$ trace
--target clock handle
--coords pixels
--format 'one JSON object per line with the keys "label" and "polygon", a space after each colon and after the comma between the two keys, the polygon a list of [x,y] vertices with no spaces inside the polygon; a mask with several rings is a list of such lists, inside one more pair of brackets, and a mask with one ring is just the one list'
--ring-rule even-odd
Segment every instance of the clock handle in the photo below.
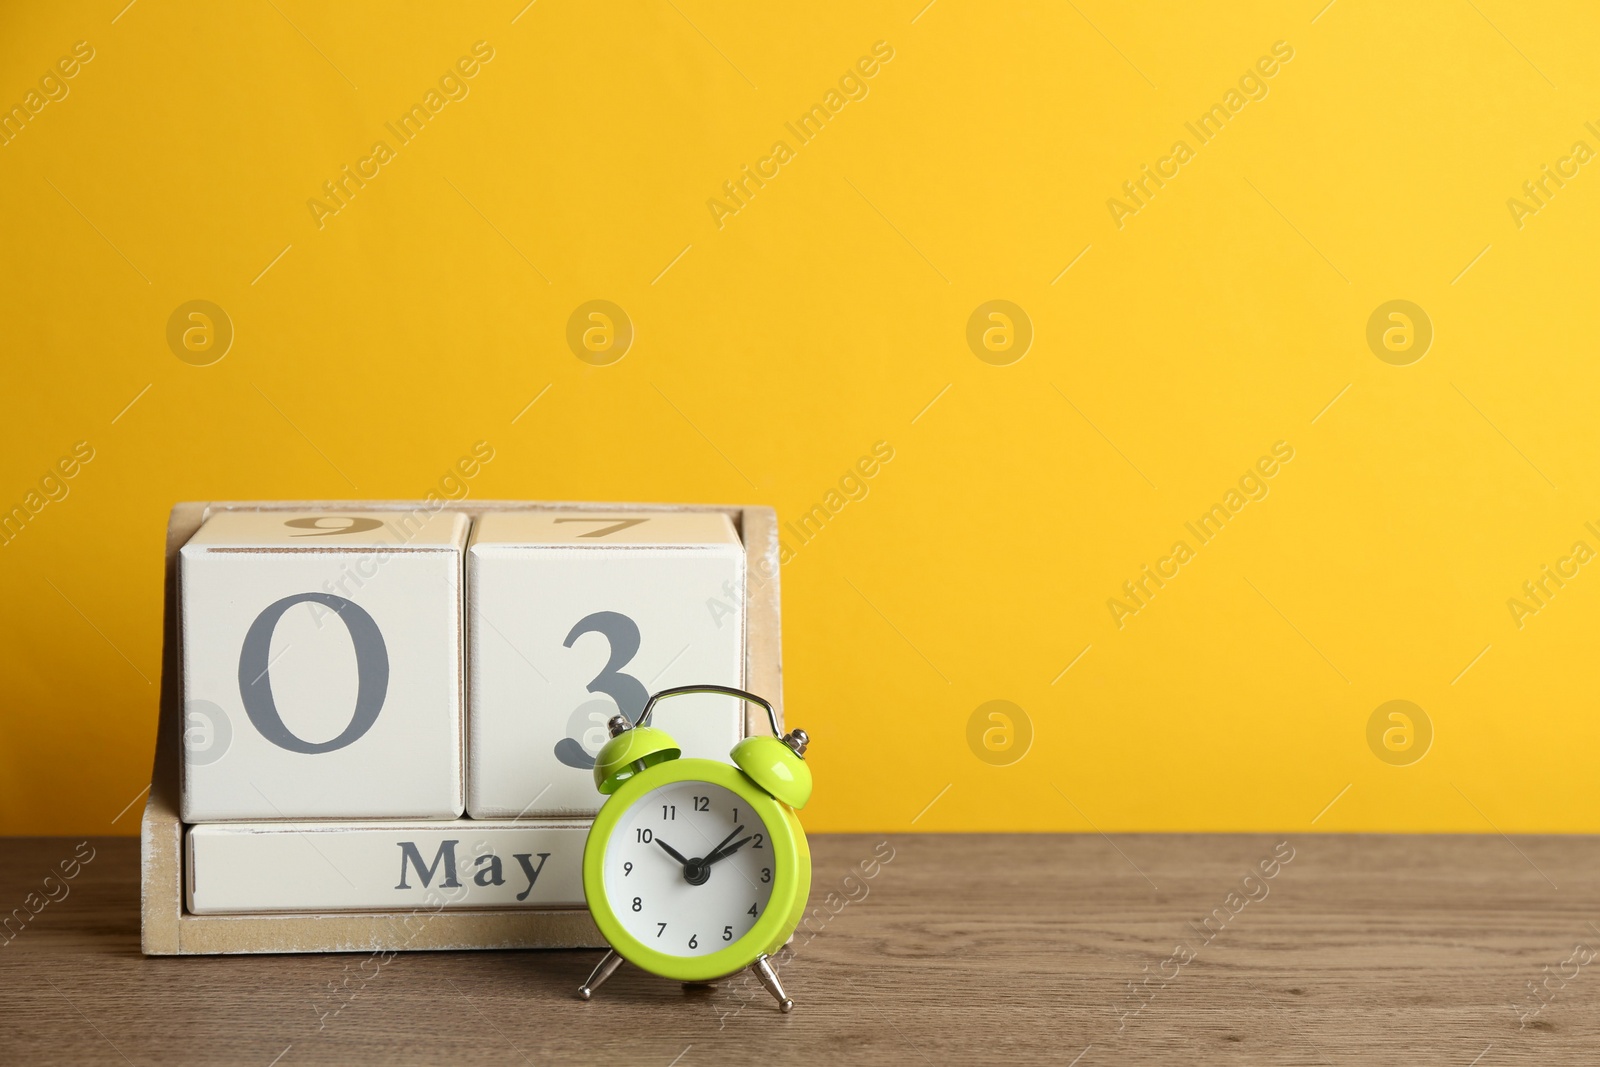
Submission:
{"label": "clock handle", "polygon": [[[746,736],[735,745],[730,754],[731,761],[764,790],[792,808],[801,809],[808,802],[812,789],[812,774],[804,759],[811,739],[805,730],[797,728],[784,735],[771,702],[761,697],[733,687],[705,684],[674,687],[662,690],[649,697],[634,723],[630,725],[623,714],[612,718],[608,724],[612,739],[602,751],[596,767],[597,780],[603,793],[616,788],[609,777],[615,771],[601,768],[609,753],[620,761],[627,749],[613,750],[620,736],[646,722],[658,701],[671,696],[694,693],[727,695],[758,705],[766,710],[774,737]],[[676,744],[665,733],[651,728],[653,746],[646,749],[649,754]],[[675,758],[681,752],[674,747],[667,758]],[[628,754],[628,761],[638,758]]]}
{"label": "clock handle", "polygon": [[665,698],[678,695],[697,693],[708,693],[732,696],[757,705],[765,709],[775,737],[783,738],[783,734],[774,709],[770,702],[760,696],[732,687],[706,684],[681,686],[661,690],[650,697],[634,722],[635,728],[647,721],[656,703]]}

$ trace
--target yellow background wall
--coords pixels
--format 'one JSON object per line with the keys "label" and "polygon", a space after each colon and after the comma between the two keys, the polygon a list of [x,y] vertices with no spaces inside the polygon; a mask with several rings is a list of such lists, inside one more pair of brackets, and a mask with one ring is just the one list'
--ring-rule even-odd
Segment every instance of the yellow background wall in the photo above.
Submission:
{"label": "yellow background wall", "polygon": [[[80,440],[94,456],[1,552],[0,833],[132,832],[156,719],[163,521],[177,499],[421,497],[479,440],[494,448],[469,497],[767,502],[796,522],[882,441],[894,456],[782,569],[789,715],[815,735],[813,829],[1600,831],[1589,766],[1598,741],[1600,565],[1558,564],[1600,527],[1593,250],[1600,235],[1600,165],[1569,162],[1575,141],[1600,150],[1596,18],[1575,4],[1298,2],[1294,4],[855,3],[789,10],[688,0],[625,4],[336,5],[109,2],[8,6],[0,16],[0,105],[18,104],[79,40],[94,54],[0,151],[4,412],[0,422],[0,503],[10,509]],[[621,306],[637,333],[624,359],[597,367],[567,347],[568,316],[592,298]],[[173,310],[197,298],[220,306],[236,332],[225,358],[204,367],[179,360],[166,339]],[[1023,359],[995,366],[968,347],[968,317],[995,298],[1020,306],[1035,334]],[[1423,359],[1396,366],[1368,347],[1368,318],[1395,298],[1420,306],[1435,334]],[[481,40],[494,54],[408,145],[385,130]],[[881,40],[893,54],[808,145],[786,130]],[[1186,530],[1281,441],[1294,453],[1208,545]],[[1216,136],[1203,144],[1185,126],[1219,103],[1278,41],[1292,52]],[[794,155],[738,212],[712,210],[711,198],[783,140]],[[382,139],[395,154],[335,215],[307,204]],[[1193,555],[1137,613],[1113,611],[1112,599],[1181,540]],[[1193,156],[1142,206],[1121,189],[1182,139]],[[1530,615],[1507,607],[1548,563],[1577,573]],[[1577,171],[1534,212],[1507,206],[1547,164]],[[995,699],[1016,704],[1009,736],[984,710]],[[1407,725],[1373,713],[1391,699],[1416,704]]]}

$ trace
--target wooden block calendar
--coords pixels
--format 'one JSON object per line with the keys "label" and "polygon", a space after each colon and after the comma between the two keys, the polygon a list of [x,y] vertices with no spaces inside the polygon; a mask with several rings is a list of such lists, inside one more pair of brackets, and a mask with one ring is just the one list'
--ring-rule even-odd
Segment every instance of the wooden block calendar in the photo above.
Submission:
{"label": "wooden block calendar", "polygon": [[[634,702],[628,678],[649,691],[694,680],[746,686],[782,705],[776,519],[768,508],[516,502],[275,502],[177,505],[169,523],[161,714],[151,791],[143,819],[142,945],[148,954],[602,946],[583,903],[577,861],[595,803],[573,785],[588,780],[590,718]],[[545,669],[550,690],[523,706],[513,676],[501,684],[502,719],[486,704],[484,722],[539,755],[518,778],[516,761],[485,762],[485,799],[512,797],[472,811],[474,793],[467,663],[477,641],[534,641],[523,653]],[[500,627],[513,630],[531,614],[552,616],[550,634],[473,634],[471,576],[479,534],[498,586],[522,588],[526,610]],[[766,727],[739,708],[707,706],[697,722],[674,725],[710,748]],[[514,807],[515,796],[542,792],[566,797]],[[570,561],[605,560],[586,583]],[[402,788],[382,779],[385,765],[404,766]],[[515,715],[544,715],[531,732]],[[190,671],[184,645],[206,665]],[[617,583],[596,599],[586,587]],[[319,658],[341,664],[318,673]],[[633,648],[629,623],[644,634]]]}

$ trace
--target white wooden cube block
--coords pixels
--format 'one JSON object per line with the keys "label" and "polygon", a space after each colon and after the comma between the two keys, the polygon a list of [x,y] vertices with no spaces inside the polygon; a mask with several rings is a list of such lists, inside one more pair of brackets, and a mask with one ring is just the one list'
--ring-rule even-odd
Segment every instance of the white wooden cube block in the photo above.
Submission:
{"label": "white wooden cube block", "polygon": [[[567,512],[490,513],[477,521],[468,553],[469,652],[468,811],[474,818],[595,813],[602,799],[591,776],[594,757],[607,739],[606,722],[620,710],[633,719],[649,695],[671,686],[710,683],[742,687],[745,661],[745,554],[728,516],[712,512],[621,514]],[[686,756],[724,760],[743,733],[743,704],[729,696],[693,695],[666,700],[653,715],[653,722],[676,738]]]}
{"label": "white wooden cube block", "polygon": [[452,819],[463,814],[462,571],[469,521],[462,513],[419,511],[408,513],[223,511],[212,515],[180,551],[184,740],[181,810],[183,821],[370,817]]}

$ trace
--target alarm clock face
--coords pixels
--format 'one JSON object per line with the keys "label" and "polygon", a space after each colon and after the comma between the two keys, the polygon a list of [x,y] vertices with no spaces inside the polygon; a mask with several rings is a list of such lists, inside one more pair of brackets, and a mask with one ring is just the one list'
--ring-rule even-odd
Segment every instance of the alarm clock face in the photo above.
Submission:
{"label": "alarm clock face", "polygon": [[604,862],[604,893],[619,923],[638,942],[667,956],[700,957],[729,947],[748,934],[766,910],[779,874],[770,830],[745,798],[724,786],[688,779],[666,783],[642,795],[619,817],[610,834]]}

